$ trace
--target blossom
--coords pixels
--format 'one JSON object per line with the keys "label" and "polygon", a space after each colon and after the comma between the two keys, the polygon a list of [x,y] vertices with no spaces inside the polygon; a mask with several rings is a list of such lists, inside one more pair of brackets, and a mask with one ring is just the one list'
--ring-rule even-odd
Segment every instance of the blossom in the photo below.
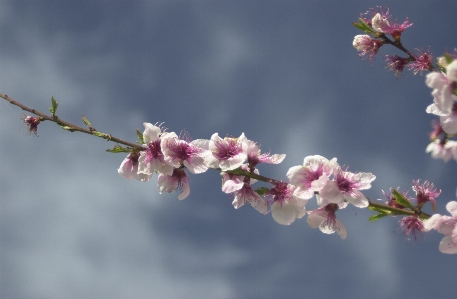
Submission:
{"label": "blossom", "polygon": [[[231,193],[234,195],[234,199],[232,203],[235,209],[242,207],[245,203],[249,203],[258,211],[263,214],[268,214],[267,204],[258,193],[253,190],[251,186],[256,180],[245,176],[235,175],[222,172],[223,178],[222,191],[226,193]],[[248,170],[248,166],[244,165],[241,167],[245,170]],[[258,174],[257,170],[254,172]]]}
{"label": "blossom", "polygon": [[433,129],[431,133],[429,134],[430,140],[433,140],[438,139],[441,134],[445,133],[439,121],[434,120],[433,122],[432,120],[432,127]]}
{"label": "blossom", "polygon": [[384,43],[382,40],[374,39],[372,38],[368,35],[358,35],[354,37],[353,44],[357,51],[361,51],[362,52],[358,55],[362,57],[366,55],[368,56],[366,56],[369,60],[373,60],[378,52],[380,48]]}
{"label": "blossom", "polygon": [[139,173],[151,176],[155,171],[166,174],[172,175],[173,171],[173,167],[165,162],[163,154],[161,148],[161,141],[162,131],[160,126],[156,126],[146,122],[142,124],[146,127],[143,133],[143,138],[145,150],[140,152],[138,171]]}
{"label": "blossom", "polygon": [[439,246],[439,250],[444,253],[451,254],[457,254],[457,201],[450,201],[446,206],[446,208],[451,215],[452,216],[443,216],[439,214],[435,214],[431,217],[424,221],[424,225],[425,229],[429,230],[434,229],[445,236],[441,241]]}
{"label": "blossom", "polygon": [[347,233],[346,229],[342,223],[336,218],[336,212],[338,209],[346,207],[348,203],[336,204],[332,203],[314,210],[308,212],[308,217],[307,221],[309,225],[313,228],[319,228],[323,233],[327,234],[331,234],[337,232],[343,240],[347,237]]}
{"label": "blossom", "polygon": [[457,160],[457,141],[450,141],[448,140],[444,146],[446,149],[450,151],[454,160]]}
{"label": "blossom", "polygon": [[255,168],[257,164],[261,163],[274,164],[278,164],[282,162],[286,156],[285,154],[276,154],[270,155],[270,153],[265,153],[261,154],[260,148],[255,142],[250,140],[246,140],[245,142],[246,146],[246,150],[248,163],[250,168]]}
{"label": "blossom", "polygon": [[[189,142],[185,140],[179,139],[175,132],[162,134],[160,143],[165,162],[175,168],[179,168],[184,165],[191,173],[197,174],[202,173],[207,171],[208,167],[206,160],[210,153],[209,151],[198,146],[198,142]],[[188,139],[187,133],[184,133],[184,138]]]}
{"label": "blossom", "polygon": [[403,217],[400,221],[400,226],[405,237],[409,240],[410,236],[413,236],[414,240],[417,240],[418,235],[424,236],[423,235],[423,231],[426,231],[422,220],[416,215],[411,215],[413,216],[409,216]]}
{"label": "blossom", "polygon": [[429,71],[433,69],[432,60],[433,57],[430,51],[424,52],[426,51],[420,50],[418,48],[416,56],[414,56],[415,60],[410,62],[407,67],[408,67],[408,69],[412,71],[415,76],[418,72],[422,74],[423,71]]}
{"label": "blossom", "polygon": [[453,93],[455,88],[457,87],[457,60],[455,60],[446,67],[446,74],[439,72],[433,72],[429,73],[426,77],[426,82],[427,86],[433,89],[432,94],[434,98],[434,103],[427,108],[426,112],[434,114],[440,116],[448,116],[455,111],[454,103],[457,98]]}
{"label": "blossom", "polygon": [[451,159],[452,155],[452,148],[446,146],[442,144],[441,140],[437,139],[433,141],[426,147],[426,153],[431,153],[432,158],[437,159],[441,159],[447,162]]}
{"label": "blossom", "polygon": [[[443,129],[447,134],[457,134],[457,103],[455,102],[454,102],[450,113],[446,115],[440,116],[440,122]],[[455,98],[455,96],[452,97]]]}
{"label": "blossom", "polygon": [[402,32],[414,24],[408,22],[409,21],[407,17],[402,24],[396,23],[398,22],[393,22],[388,7],[385,11],[381,8],[378,8],[378,12],[371,10],[374,15],[371,21],[371,25],[374,30],[380,33],[390,34],[396,40],[400,39]]}
{"label": "blossom", "polygon": [[334,172],[334,180],[328,180],[319,193],[318,204],[322,206],[329,203],[333,203],[338,204],[346,201],[360,208],[367,207],[369,203],[368,199],[358,190],[368,189],[371,188],[371,182],[377,177],[372,174],[363,172],[353,173],[347,171],[343,171],[335,161]]}
{"label": "blossom", "polygon": [[430,202],[432,206],[432,210],[436,212],[436,197],[437,197],[441,194],[441,190],[435,188],[434,184],[427,181],[425,181],[421,186],[420,184],[420,180],[416,180],[418,181],[413,181],[413,185],[412,188],[416,193],[416,198],[418,207],[421,208],[423,207],[425,203]]}
{"label": "blossom", "polygon": [[124,159],[120,166],[118,170],[118,172],[121,176],[130,180],[134,178],[140,181],[147,181],[151,178],[152,174],[150,174],[138,173],[139,161],[138,163],[139,154],[135,152],[132,152]]}
{"label": "blossom", "polygon": [[318,155],[308,156],[304,158],[304,162],[302,166],[297,166],[291,167],[287,173],[290,184],[297,186],[294,192],[295,195],[303,199],[308,199],[314,196],[314,192],[319,192],[326,183],[329,176],[333,173],[333,169],[332,165],[337,161],[334,157],[330,163],[328,159]]}
{"label": "blossom", "polygon": [[219,168],[223,171],[233,170],[239,167],[246,161],[247,157],[247,145],[246,143],[247,139],[243,132],[239,138],[226,137],[223,139],[218,136],[218,133],[214,133],[211,138],[209,142],[208,148],[213,155],[208,157],[208,165],[212,168]]}
{"label": "blossom", "polygon": [[388,68],[395,73],[396,76],[399,76],[402,72],[403,71],[405,66],[409,63],[409,59],[408,58],[404,58],[400,56],[396,55],[386,55],[385,60],[386,58],[387,64],[387,68]]}
{"label": "blossom", "polygon": [[165,191],[169,193],[175,190],[182,190],[182,193],[178,197],[179,201],[185,199],[190,193],[190,188],[187,175],[184,169],[174,169],[172,175],[160,173],[158,177],[158,185],[160,194]]}
{"label": "blossom", "polygon": [[35,136],[39,136],[37,134],[37,128],[40,122],[41,122],[40,118],[31,116],[28,116],[24,114],[22,114],[21,118],[25,125],[28,129],[28,134],[29,136],[32,132]]}
{"label": "blossom", "polygon": [[298,198],[294,193],[296,187],[287,183],[278,181],[274,183],[273,187],[265,194],[266,202],[271,205],[270,209],[272,213],[273,219],[280,224],[289,225],[294,222],[298,218],[302,218],[306,213],[305,205],[307,204],[308,200]]}

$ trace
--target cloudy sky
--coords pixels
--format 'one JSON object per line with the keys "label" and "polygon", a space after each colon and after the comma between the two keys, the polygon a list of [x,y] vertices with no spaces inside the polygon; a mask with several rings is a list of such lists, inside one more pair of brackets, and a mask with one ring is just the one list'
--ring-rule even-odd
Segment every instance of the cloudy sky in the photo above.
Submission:
{"label": "cloudy sky", "polygon": [[[438,212],[444,215],[446,202],[455,200],[457,168],[456,162],[442,163],[425,154],[432,117],[424,112],[433,99],[423,77],[404,73],[399,79],[386,69],[381,56],[400,53],[386,46],[372,65],[360,59],[352,45],[353,36],[360,33],[350,24],[371,7],[388,5],[401,23],[407,16],[414,25],[405,31],[402,40],[407,48],[431,49],[436,56],[457,46],[455,14],[456,1],[366,1],[10,1],[0,0],[0,92],[42,112],[47,112],[53,95],[59,103],[58,116],[81,126],[81,116],[86,115],[96,129],[130,141],[136,141],[135,129],[143,130],[143,122],[164,122],[171,132],[188,131],[193,138],[208,138],[217,131],[220,136],[239,136],[242,132],[271,152],[288,154],[282,165],[260,165],[260,173],[282,180],[290,167],[302,164],[305,156],[318,154],[330,158],[335,157],[352,171],[372,172],[377,178],[365,194],[372,199],[383,198],[382,191],[396,186],[409,191],[413,179],[430,180],[444,192],[438,199]],[[230,197],[221,192],[220,175],[214,171],[191,176],[191,195],[181,202],[175,193],[158,195],[155,176],[149,183],[124,180],[116,172],[125,155],[104,152],[114,144],[83,134],[65,132],[53,123],[40,123],[38,137],[27,136],[20,119],[21,110],[4,102],[0,104],[0,196],[0,298],[146,298],[442,298],[454,295],[457,281],[457,257],[439,253],[438,246],[442,236],[433,231],[417,242],[406,241],[395,218],[368,223],[371,212],[350,206],[337,214],[348,230],[347,240],[309,228],[305,218],[285,227],[247,206],[235,211]]]}

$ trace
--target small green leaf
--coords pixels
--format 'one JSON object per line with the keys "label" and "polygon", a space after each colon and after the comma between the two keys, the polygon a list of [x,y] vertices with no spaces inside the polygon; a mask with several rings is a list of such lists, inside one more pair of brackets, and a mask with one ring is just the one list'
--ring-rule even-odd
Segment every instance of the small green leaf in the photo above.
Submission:
{"label": "small green leaf", "polygon": [[399,204],[403,206],[412,209],[410,210],[414,210],[414,206],[413,205],[410,201],[406,199],[404,195],[397,191],[398,190],[393,189],[392,192],[392,194],[395,198],[398,204]]}
{"label": "small green leaf", "polygon": [[114,149],[109,149],[105,150],[108,152],[115,153],[128,153],[132,152],[133,149],[129,147],[125,147],[125,148],[118,145],[116,145],[112,148]]}
{"label": "small green leaf", "polygon": [[442,56],[444,56],[447,64],[450,65],[448,64],[452,63],[453,60],[452,55],[451,57],[449,53],[446,53]]}
{"label": "small green leaf", "polygon": [[70,131],[73,131],[72,127],[68,126],[61,126],[62,129]]}
{"label": "small green leaf", "polygon": [[377,215],[373,215],[369,217],[369,221],[375,221],[387,216],[389,215],[387,214],[375,214]]}
{"label": "small green leaf", "polygon": [[91,124],[89,120],[83,115],[82,118],[83,122],[85,123],[88,128],[91,128]]}
{"label": "small green leaf", "polygon": [[56,112],[58,105],[57,101],[55,100],[53,96],[51,98],[52,107],[50,108],[49,109],[52,115],[54,115]]}
{"label": "small green leaf", "polygon": [[368,209],[374,211],[375,211],[382,214],[386,214],[386,216],[388,215],[392,215],[392,212],[389,210],[385,209],[381,207],[377,207],[369,206]]}
{"label": "small green leaf", "polygon": [[266,194],[270,189],[265,187],[259,187],[254,191],[257,193],[262,196]]}
{"label": "small green leaf", "polygon": [[136,128],[136,133],[138,137],[139,141],[136,143],[143,144],[144,144],[143,134],[137,129]]}
{"label": "small green leaf", "polygon": [[361,18],[359,18],[359,22],[355,22],[351,24],[360,30],[366,33],[376,35],[377,37],[378,33]]}

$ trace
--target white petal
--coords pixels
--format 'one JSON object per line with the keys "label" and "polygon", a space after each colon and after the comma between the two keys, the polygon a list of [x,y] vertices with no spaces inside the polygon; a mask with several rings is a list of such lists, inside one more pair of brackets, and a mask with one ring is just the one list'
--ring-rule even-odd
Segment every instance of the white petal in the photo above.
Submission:
{"label": "white petal", "polygon": [[143,124],[145,128],[144,132],[143,133],[143,141],[146,143],[144,144],[148,144],[160,138],[161,133],[161,129],[160,128],[149,123],[144,122]]}
{"label": "white petal", "polygon": [[457,244],[452,242],[452,240],[450,236],[445,236],[441,241],[439,245],[439,249],[442,253],[451,254],[457,254]]}
{"label": "white petal", "polygon": [[428,219],[423,221],[424,227],[427,231],[429,231],[433,229],[437,229],[437,225],[439,222],[442,216],[439,214],[434,214]]}
{"label": "white petal", "polygon": [[456,217],[457,215],[457,202],[455,201],[450,201],[452,202],[448,202],[446,206],[446,209],[450,212],[452,216]]}
{"label": "white petal", "polygon": [[190,188],[187,177],[182,177],[181,180],[182,192],[178,197],[179,200],[183,200],[183,199],[187,198],[190,193]]}
{"label": "white petal", "polygon": [[322,209],[318,209],[316,210],[310,211],[307,219],[308,224],[313,228],[316,228],[320,226],[322,222],[324,222],[327,218],[328,213],[326,212]]}
{"label": "white petal", "polygon": [[287,201],[280,204],[277,202],[273,203],[272,207],[271,205],[271,209],[272,215],[274,220],[280,224],[285,225],[289,225],[294,222],[297,217],[298,214],[296,205]]}

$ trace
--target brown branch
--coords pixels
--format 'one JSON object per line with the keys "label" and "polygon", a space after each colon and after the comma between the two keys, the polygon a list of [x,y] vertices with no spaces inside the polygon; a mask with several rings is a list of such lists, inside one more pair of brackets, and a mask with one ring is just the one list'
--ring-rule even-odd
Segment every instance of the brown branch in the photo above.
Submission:
{"label": "brown branch", "polygon": [[62,128],[71,132],[77,131],[105,139],[105,140],[114,142],[125,145],[131,147],[136,150],[143,150],[143,147],[137,144],[126,141],[108,134],[97,131],[91,127],[88,129],[83,128],[62,120],[55,115],[51,116],[45,114],[41,112],[34,109],[28,107],[10,98],[8,95],[0,93],[0,97],[4,99],[13,105],[20,107],[22,110],[27,111],[35,115],[39,116],[40,121],[49,121],[54,122],[62,127]]}

